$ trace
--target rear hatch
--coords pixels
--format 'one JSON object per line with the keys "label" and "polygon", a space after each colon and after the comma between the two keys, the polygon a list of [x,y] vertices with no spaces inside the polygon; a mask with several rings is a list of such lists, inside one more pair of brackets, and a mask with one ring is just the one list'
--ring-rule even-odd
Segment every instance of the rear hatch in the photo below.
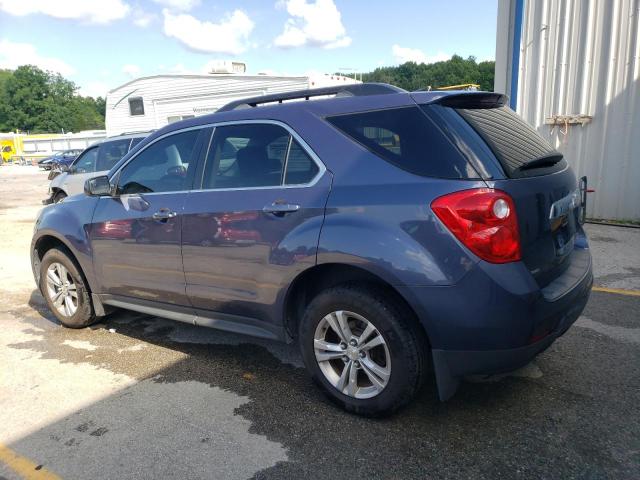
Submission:
{"label": "rear hatch", "polygon": [[578,230],[579,198],[576,194],[577,182],[574,173],[560,153],[555,149],[513,111],[504,105],[505,97],[494,94],[486,94],[492,101],[476,101],[482,96],[460,95],[457,100],[449,102],[445,101],[431,107],[455,112],[466,123],[463,135],[470,150],[475,149],[475,164],[483,163],[482,170],[492,172],[503,172],[485,179],[490,187],[506,191],[513,199],[516,207],[521,241],[522,259],[542,289],[563,273],[569,266],[576,234]]}

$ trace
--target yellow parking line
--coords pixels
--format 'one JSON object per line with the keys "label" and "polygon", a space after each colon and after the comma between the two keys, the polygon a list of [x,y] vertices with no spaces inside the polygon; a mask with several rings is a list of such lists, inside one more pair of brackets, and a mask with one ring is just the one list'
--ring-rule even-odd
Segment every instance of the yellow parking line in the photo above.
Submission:
{"label": "yellow parking line", "polygon": [[25,479],[30,480],[61,480],[61,477],[51,472],[28,459],[18,454],[9,448],[1,444],[0,445],[0,461],[8,466],[12,470]]}
{"label": "yellow parking line", "polygon": [[610,293],[631,296],[640,296],[640,290],[635,290],[619,289],[600,287],[595,287],[596,286],[592,287],[593,291]]}

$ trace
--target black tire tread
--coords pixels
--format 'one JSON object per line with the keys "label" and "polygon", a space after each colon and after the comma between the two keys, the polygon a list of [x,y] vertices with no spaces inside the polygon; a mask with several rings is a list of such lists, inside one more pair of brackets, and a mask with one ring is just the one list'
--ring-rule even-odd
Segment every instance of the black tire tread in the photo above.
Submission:
{"label": "black tire tread", "polygon": [[[362,405],[359,400],[347,398],[335,392],[329,392],[329,397],[346,410],[357,414],[372,417],[378,417],[390,415],[410,403],[422,386],[426,375],[428,343],[424,334],[414,318],[414,314],[403,305],[390,299],[386,291],[373,285],[351,284],[344,284],[327,289],[320,293],[310,302],[300,325],[300,335],[301,349],[304,336],[303,330],[313,319],[309,317],[314,315],[316,307],[327,300],[324,298],[341,299],[346,297],[356,310],[361,309],[365,311],[372,308],[384,314],[393,324],[394,331],[402,348],[402,353],[406,357],[408,368],[407,372],[409,380],[390,405],[382,409]],[[307,365],[316,383],[323,384],[312,369]]]}
{"label": "black tire tread", "polygon": [[[94,311],[92,302],[86,279],[80,267],[75,260],[65,251],[57,247],[53,247],[45,252],[40,263],[40,290],[44,297],[51,311],[64,327],[76,329],[85,328],[93,323],[98,319]],[[51,303],[46,292],[46,269],[54,260],[65,265],[65,266],[71,273],[75,280],[81,301],[75,315],[69,319],[60,315]]]}

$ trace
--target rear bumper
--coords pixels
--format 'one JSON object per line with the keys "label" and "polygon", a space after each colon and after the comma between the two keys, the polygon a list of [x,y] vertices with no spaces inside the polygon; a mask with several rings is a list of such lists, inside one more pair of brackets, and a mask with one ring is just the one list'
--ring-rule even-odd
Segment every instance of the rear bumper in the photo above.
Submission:
{"label": "rear bumper", "polygon": [[587,248],[574,250],[571,267],[550,288],[540,289],[522,263],[498,265],[479,263],[458,284],[447,287],[408,287],[403,291],[418,314],[429,336],[440,398],[445,401],[454,394],[461,378],[467,375],[504,373],[522,367],[547,348],[573,324],[585,307],[589,297],[593,280],[590,252]]}
{"label": "rear bumper", "polygon": [[456,391],[461,378],[468,375],[481,374],[497,374],[513,371],[528,364],[539,354],[548,348],[554,341],[565,333],[577,319],[584,309],[588,300],[593,280],[590,268],[588,273],[578,285],[572,291],[569,298],[565,298],[559,312],[555,312],[548,321],[556,326],[553,330],[543,335],[540,339],[529,344],[518,348],[491,350],[451,350],[433,349],[432,354],[440,399],[444,401],[451,397]]}

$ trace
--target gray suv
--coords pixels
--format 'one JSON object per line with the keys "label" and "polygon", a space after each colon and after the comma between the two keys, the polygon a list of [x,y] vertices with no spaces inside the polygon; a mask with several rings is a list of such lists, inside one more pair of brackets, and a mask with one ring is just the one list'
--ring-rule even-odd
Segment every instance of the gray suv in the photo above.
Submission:
{"label": "gray suv", "polygon": [[89,147],[82,152],[65,171],[53,177],[49,187],[48,198],[42,202],[45,204],[57,203],[69,196],[82,193],[85,181],[94,177],[104,175],[125,155],[146,137],[149,132],[128,134],[108,138]]}

